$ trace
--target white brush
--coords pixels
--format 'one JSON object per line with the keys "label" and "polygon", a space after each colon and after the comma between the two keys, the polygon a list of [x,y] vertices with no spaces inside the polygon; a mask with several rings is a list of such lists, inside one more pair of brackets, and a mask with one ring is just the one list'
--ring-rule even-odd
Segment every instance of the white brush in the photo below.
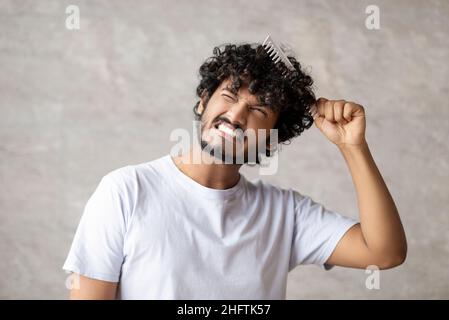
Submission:
{"label": "white brush", "polygon": [[284,50],[272,39],[270,35],[268,35],[265,39],[262,45],[274,62],[276,64],[280,62],[281,61],[290,71],[294,71],[295,69],[294,67],[288,58]]}
{"label": "white brush", "polygon": [[[288,70],[295,71],[294,67],[288,58],[284,50],[272,39],[269,34],[265,39],[262,45],[276,65],[281,62],[289,69],[283,72],[283,76],[288,75]],[[317,107],[315,103],[310,109],[309,114],[313,117],[314,121],[318,115],[317,112]]]}

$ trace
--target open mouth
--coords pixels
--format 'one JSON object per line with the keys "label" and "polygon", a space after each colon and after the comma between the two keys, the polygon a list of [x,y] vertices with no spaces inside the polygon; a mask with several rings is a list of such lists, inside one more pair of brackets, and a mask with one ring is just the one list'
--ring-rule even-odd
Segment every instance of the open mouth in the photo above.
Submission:
{"label": "open mouth", "polygon": [[238,133],[237,134],[237,129],[233,126],[227,123],[221,121],[214,125],[215,129],[216,129],[227,136],[233,138],[237,137]]}
{"label": "open mouth", "polygon": [[234,141],[234,137],[238,143],[243,143],[245,138],[245,134],[244,134],[242,129],[238,128],[236,128],[232,125],[228,123],[223,121],[219,121],[212,127],[217,130],[219,135],[229,140]]}

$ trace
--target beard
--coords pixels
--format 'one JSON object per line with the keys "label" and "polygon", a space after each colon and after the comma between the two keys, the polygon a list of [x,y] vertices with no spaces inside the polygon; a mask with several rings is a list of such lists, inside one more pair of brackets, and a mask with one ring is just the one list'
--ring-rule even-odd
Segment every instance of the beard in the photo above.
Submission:
{"label": "beard", "polygon": [[[219,137],[212,135],[210,131],[213,127],[205,129],[204,123],[201,119],[199,123],[200,127],[198,131],[197,140],[201,148],[201,151],[215,158],[218,163],[231,164],[249,164],[251,165],[260,164],[260,158],[259,147],[257,143],[249,144],[246,135],[242,135],[241,139],[233,137],[232,142],[223,137]],[[205,134],[209,134],[209,138],[213,141],[209,143],[204,137]]]}
{"label": "beard", "polygon": [[[231,148],[225,147],[228,145],[215,145],[208,143],[205,139],[201,139],[200,143],[201,149],[204,152],[218,160],[220,163],[231,164],[243,164],[248,162],[248,158],[246,152],[237,156],[234,150],[228,150]],[[243,155],[243,160],[242,158]]]}

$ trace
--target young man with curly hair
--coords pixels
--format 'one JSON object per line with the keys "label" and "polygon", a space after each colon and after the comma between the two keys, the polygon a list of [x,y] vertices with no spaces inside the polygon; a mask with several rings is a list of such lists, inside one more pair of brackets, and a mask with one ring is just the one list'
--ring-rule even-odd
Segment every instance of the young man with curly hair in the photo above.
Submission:
{"label": "young man with curly hair", "polygon": [[[298,265],[315,264],[329,269],[333,266],[364,268],[374,265],[383,270],[403,264],[407,248],[405,235],[396,206],[370,153],[365,137],[365,110],[360,104],[342,100],[315,99],[312,89],[313,79],[304,72],[294,57],[288,58],[296,69],[286,76],[280,66],[274,63],[259,44],[218,46],[200,68],[200,83],[197,88],[199,100],[194,109],[194,117],[201,122],[198,143],[182,154],[175,156],[168,155],[152,161],[115,170],[105,175],[87,203],[64,268],[77,276],[77,286],[71,290],[71,298],[79,299],[285,299],[287,273]],[[193,153],[198,151],[209,160],[223,160],[224,154],[234,153],[237,142],[236,130],[253,131],[267,146],[266,154],[271,157],[277,148],[269,143],[270,130],[276,129],[279,143],[286,143],[314,124],[341,152],[348,166],[357,192],[360,222],[330,210],[298,191],[280,188],[260,180],[250,181],[239,173],[242,163],[213,161],[193,163]],[[244,162],[248,162],[249,141],[243,135]],[[233,146],[232,151],[226,150],[225,142]],[[267,133],[263,139],[260,135],[261,130]]]}

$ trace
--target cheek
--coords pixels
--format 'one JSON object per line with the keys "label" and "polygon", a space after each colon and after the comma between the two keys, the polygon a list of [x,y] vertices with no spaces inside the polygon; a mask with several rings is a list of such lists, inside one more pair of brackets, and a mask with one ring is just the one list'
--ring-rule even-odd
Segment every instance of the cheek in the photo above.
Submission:
{"label": "cheek", "polygon": [[209,103],[203,114],[202,119],[203,123],[208,126],[221,114],[219,106],[211,102],[209,102]]}
{"label": "cheek", "polygon": [[257,126],[252,127],[256,137],[256,143],[259,144],[259,141],[267,142],[270,138],[270,137],[271,132],[269,131],[273,129],[273,126],[272,126],[266,122],[263,122],[263,124],[261,123]]}
{"label": "cheek", "polygon": [[265,118],[261,117],[250,117],[252,118],[248,118],[247,127],[248,128],[252,128],[257,134],[258,130],[268,130],[268,131],[273,128],[272,119]]}

